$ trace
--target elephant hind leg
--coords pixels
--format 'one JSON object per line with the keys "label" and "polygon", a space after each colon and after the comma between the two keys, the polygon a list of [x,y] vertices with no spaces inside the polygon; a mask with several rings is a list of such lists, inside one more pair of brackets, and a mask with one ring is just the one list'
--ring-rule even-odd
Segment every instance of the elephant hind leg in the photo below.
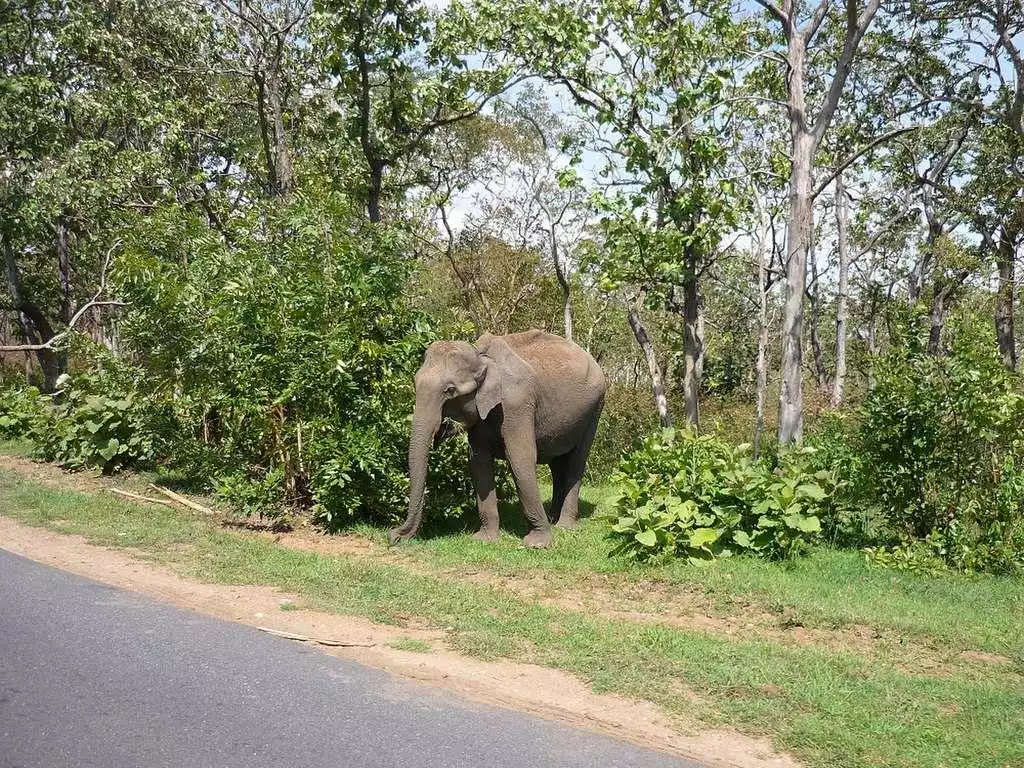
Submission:
{"label": "elephant hind leg", "polygon": [[554,523],[559,519],[568,492],[572,484],[568,480],[568,468],[570,453],[551,459],[549,465],[552,477],[552,498],[548,513],[549,520]]}
{"label": "elephant hind leg", "polygon": [[555,491],[552,501],[552,516],[557,516],[557,526],[561,528],[575,528],[578,522],[578,508],[580,488],[586,465],[595,435],[598,421],[596,415],[581,440],[571,452],[558,459],[559,471],[556,476],[555,462],[551,464]]}

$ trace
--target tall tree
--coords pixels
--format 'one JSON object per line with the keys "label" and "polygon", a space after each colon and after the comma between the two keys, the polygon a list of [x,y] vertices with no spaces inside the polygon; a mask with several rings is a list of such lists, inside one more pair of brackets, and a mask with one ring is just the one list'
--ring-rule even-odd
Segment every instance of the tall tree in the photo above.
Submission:
{"label": "tall tree", "polygon": [[638,0],[603,0],[593,3],[570,0],[539,0],[509,4],[481,0],[473,5],[484,45],[506,51],[518,68],[538,74],[557,87],[596,124],[600,141],[588,147],[603,157],[594,201],[600,213],[605,249],[593,263],[609,292],[623,285],[633,285],[628,318],[647,360],[662,424],[670,421],[655,355],[640,315],[643,304],[672,311],[682,317],[683,387],[686,422],[696,426],[699,421],[699,379],[702,341],[699,318],[701,277],[719,253],[721,239],[736,220],[732,181],[723,175],[730,94],[746,27],[733,21],[728,1],[707,0],[649,3]]}
{"label": "tall tree", "polygon": [[783,319],[783,343],[778,434],[780,444],[800,443],[803,433],[803,404],[802,359],[804,335],[804,297],[813,212],[815,158],[823,137],[831,124],[862,40],[881,4],[881,0],[868,0],[862,9],[857,0],[846,0],[840,34],[841,48],[815,114],[807,99],[808,51],[831,20],[836,5],[830,0],[822,0],[809,8],[799,0],[785,0],[778,5],[770,0],[756,0],[781,27],[784,40],[787,90],[786,108],[790,124],[789,220],[786,233],[787,251],[786,303]]}
{"label": "tall tree", "polygon": [[75,317],[79,303],[94,291],[103,257],[122,226],[145,215],[159,199],[192,199],[192,190],[184,183],[197,169],[191,141],[198,124],[192,119],[205,103],[207,85],[195,71],[208,18],[193,3],[67,3],[56,0],[22,0],[9,6],[0,18],[0,65],[3,71],[0,99],[0,225],[9,308],[19,320],[25,342],[36,348],[44,389],[52,389],[65,361],[47,343]]}
{"label": "tall tree", "polygon": [[419,1],[399,2],[392,0],[319,0],[321,26],[316,38],[330,74],[335,77],[335,98],[341,107],[336,122],[359,147],[363,161],[363,197],[370,222],[381,222],[389,195],[396,203],[410,187],[426,182],[420,157],[429,153],[430,141],[438,130],[477,115],[492,98],[517,80],[505,67],[495,66],[486,52],[474,68],[466,65],[465,57],[466,17],[458,6],[435,12]]}

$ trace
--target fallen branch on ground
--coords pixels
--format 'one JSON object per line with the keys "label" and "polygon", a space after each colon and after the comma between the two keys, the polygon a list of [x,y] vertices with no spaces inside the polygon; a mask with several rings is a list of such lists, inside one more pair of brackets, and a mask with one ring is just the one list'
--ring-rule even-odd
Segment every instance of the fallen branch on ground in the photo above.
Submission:
{"label": "fallen branch on ground", "polygon": [[367,642],[356,642],[331,639],[309,637],[285,631],[272,629],[267,627],[257,626],[258,630],[277,636],[301,642],[311,642],[326,646],[343,647],[373,647],[377,643]]}
{"label": "fallen branch on ground", "polygon": [[131,492],[115,488],[107,488],[106,490],[111,493],[128,498],[165,506],[173,507],[173,504],[165,500],[152,498]]}
{"label": "fallen branch on ground", "polygon": [[174,501],[183,506],[206,515],[218,515],[216,511],[197,503],[163,487],[150,483],[150,487]]}

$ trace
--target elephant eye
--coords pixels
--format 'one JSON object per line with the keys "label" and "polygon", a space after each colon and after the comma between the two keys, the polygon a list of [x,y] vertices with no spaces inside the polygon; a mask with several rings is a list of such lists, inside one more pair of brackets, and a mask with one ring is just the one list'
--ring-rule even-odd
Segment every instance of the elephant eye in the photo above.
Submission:
{"label": "elephant eye", "polygon": [[448,384],[443,391],[444,396],[449,397],[453,397],[456,393],[456,387],[452,384]]}

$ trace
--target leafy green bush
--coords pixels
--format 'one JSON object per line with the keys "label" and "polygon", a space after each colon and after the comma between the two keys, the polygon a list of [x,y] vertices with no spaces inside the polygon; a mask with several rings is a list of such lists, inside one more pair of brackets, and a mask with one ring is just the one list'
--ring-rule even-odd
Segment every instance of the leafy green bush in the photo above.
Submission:
{"label": "leafy green bush", "polygon": [[153,433],[145,414],[132,392],[112,392],[105,389],[103,378],[88,372],[74,376],[62,375],[57,381],[58,389],[53,395],[40,395],[43,405],[29,432],[38,456],[71,469],[95,467],[108,474],[130,465],[142,463],[151,459],[154,453]]}
{"label": "leafy green bush", "polygon": [[[166,461],[189,461],[191,473],[205,476],[240,513],[265,517],[288,510],[307,509],[326,527],[339,528],[361,519],[390,525],[406,511],[408,420],[413,408],[413,376],[434,333],[425,317],[406,304],[407,287],[413,262],[405,253],[404,234],[397,228],[368,225],[353,200],[330,190],[304,190],[286,202],[272,201],[231,223],[231,244],[212,233],[200,216],[173,206],[155,211],[144,230],[127,240],[114,277],[120,294],[132,307],[122,323],[122,344],[133,361],[148,375],[141,378],[139,396],[164,405],[174,416],[178,432]],[[432,456],[428,516],[460,515],[473,499],[467,483],[464,454],[443,450]]]}
{"label": "leafy green bush", "polygon": [[9,387],[0,391],[0,438],[8,439],[24,437],[30,433],[35,422],[40,416],[42,412],[38,389],[34,387]]}
{"label": "leafy green bush", "polygon": [[239,472],[229,473],[219,476],[216,480],[216,496],[226,502],[237,513],[246,517],[254,517],[282,522],[287,512],[284,483],[285,477],[280,467],[275,467],[258,478],[247,473]]}
{"label": "leafy green bush", "polygon": [[831,474],[822,470],[812,473],[807,469],[807,453],[797,451],[784,455],[777,471],[751,459],[748,445],[734,447],[712,435],[698,436],[689,431],[664,430],[624,457],[612,478],[619,492],[614,505],[611,536],[616,543],[613,554],[623,553],[642,561],[684,557],[695,560],[749,553],[772,559],[797,555],[820,533],[822,516],[831,514],[837,484]]}
{"label": "leafy green bush", "polygon": [[1019,430],[1024,417],[1024,398],[1018,377],[1004,367],[987,330],[963,320],[953,328],[951,349],[947,355],[933,356],[916,346],[891,351],[877,366],[877,385],[853,414],[837,418],[814,438],[819,462],[844,474],[846,508],[859,510],[858,515],[838,521],[837,541],[866,546],[872,561],[907,568],[930,568],[936,560],[958,570],[1013,571],[1024,566],[1024,439]]}

